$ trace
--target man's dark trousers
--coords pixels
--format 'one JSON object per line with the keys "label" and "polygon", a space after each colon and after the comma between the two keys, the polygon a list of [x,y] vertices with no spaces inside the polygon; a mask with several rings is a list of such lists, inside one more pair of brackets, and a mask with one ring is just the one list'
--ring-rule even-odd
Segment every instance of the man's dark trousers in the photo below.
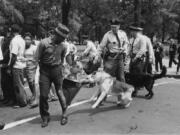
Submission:
{"label": "man's dark trousers", "polygon": [[[55,83],[54,84],[56,90],[57,96],[58,94],[58,90],[62,90],[62,84],[63,80],[62,71],[62,67],[61,65],[55,66],[49,66],[41,65],[40,68],[40,78],[39,82],[40,90],[40,114],[42,119],[46,119],[49,118],[50,115],[48,111],[49,107],[48,102],[48,96],[50,89],[51,83]],[[64,103],[62,99],[58,96],[60,103],[62,107],[62,110],[65,110],[66,108],[66,103]]]}
{"label": "man's dark trousers", "polygon": [[11,100],[15,102],[16,101],[15,94],[13,86],[13,80],[12,76],[7,73],[7,68],[3,67],[1,70],[2,74],[2,81],[1,79],[2,88],[4,95],[5,99]]}
{"label": "man's dark trousers", "polygon": [[13,81],[14,90],[16,97],[16,101],[19,106],[23,107],[27,105],[28,99],[27,94],[24,87],[24,74],[23,69],[12,68],[14,69],[12,69]]}
{"label": "man's dark trousers", "polygon": [[162,62],[162,58],[160,57],[156,57],[155,60],[155,68],[158,73],[159,69],[158,64],[160,65],[160,70],[162,70],[162,65],[163,67]]}
{"label": "man's dark trousers", "polygon": [[177,61],[175,59],[175,54],[170,54],[169,61],[169,67],[172,67],[172,63],[177,64]]}

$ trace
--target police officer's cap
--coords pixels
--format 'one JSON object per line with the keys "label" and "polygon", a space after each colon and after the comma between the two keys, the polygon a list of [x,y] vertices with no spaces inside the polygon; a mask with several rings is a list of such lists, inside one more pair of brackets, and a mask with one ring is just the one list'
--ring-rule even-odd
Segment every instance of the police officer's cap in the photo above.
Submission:
{"label": "police officer's cap", "polygon": [[143,31],[143,29],[140,25],[136,24],[131,25],[129,28],[131,31]]}
{"label": "police officer's cap", "polygon": [[120,20],[116,18],[114,18],[110,20],[110,24],[113,25],[120,25]]}

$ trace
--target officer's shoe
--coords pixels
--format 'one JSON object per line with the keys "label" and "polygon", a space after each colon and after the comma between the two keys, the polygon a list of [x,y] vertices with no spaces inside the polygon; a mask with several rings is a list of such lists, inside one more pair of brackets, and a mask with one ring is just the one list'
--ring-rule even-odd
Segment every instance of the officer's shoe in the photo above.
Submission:
{"label": "officer's shoe", "polygon": [[43,128],[47,127],[50,120],[49,116],[48,118],[44,118],[41,124],[42,129]]}

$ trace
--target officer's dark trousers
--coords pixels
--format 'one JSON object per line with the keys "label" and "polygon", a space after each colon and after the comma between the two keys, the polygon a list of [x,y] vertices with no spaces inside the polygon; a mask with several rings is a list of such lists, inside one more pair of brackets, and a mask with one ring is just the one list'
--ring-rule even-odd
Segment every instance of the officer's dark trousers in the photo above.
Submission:
{"label": "officer's dark trousers", "polygon": [[63,94],[62,89],[62,84],[63,80],[62,71],[62,66],[56,66],[52,67],[50,66],[46,66],[42,65],[44,66],[40,66],[40,77],[39,81],[40,91],[40,114],[42,119],[44,119],[48,118],[50,114],[49,115],[48,108],[49,110],[48,100],[48,96],[50,89],[51,83],[55,83],[54,84],[56,91],[58,97],[63,111],[67,110],[66,109],[66,103],[64,95],[62,96],[63,95],[58,93],[62,92]]}
{"label": "officer's dark trousers", "polygon": [[123,54],[119,54],[114,57],[108,56],[106,60],[104,60],[104,71],[117,78],[117,80],[122,81],[120,82],[125,82],[124,73],[124,61],[123,57],[124,58]]}
{"label": "officer's dark trousers", "polygon": [[172,67],[172,63],[177,64],[177,61],[175,59],[175,55],[174,54],[170,54],[169,59],[169,67]]}
{"label": "officer's dark trousers", "polygon": [[144,73],[147,73],[152,74],[152,65],[149,61],[149,54],[147,53],[145,64],[144,69]]}
{"label": "officer's dark trousers", "polygon": [[139,59],[138,59],[134,61],[132,61],[130,62],[130,66],[128,67],[130,67],[129,71],[131,72],[129,73],[136,74],[140,74],[144,73],[144,69],[145,63],[143,60]]}
{"label": "officer's dark trousers", "polygon": [[[155,58],[155,68],[157,72],[159,71],[159,66],[160,66],[160,70],[162,70],[162,58],[161,57],[157,57]],[[159,66],[158,65],[159,65]]]}

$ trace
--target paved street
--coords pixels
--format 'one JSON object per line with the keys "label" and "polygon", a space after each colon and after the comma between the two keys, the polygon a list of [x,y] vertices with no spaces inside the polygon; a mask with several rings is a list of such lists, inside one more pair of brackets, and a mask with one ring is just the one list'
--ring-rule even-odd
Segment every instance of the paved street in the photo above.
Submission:
{"label": "paved street", "polygon": [[[42,129],[40,125],[41,120],[39,117],[39,112],[38,108],[32,109],[28,109],[28,107],[23,108],[19,109],[14,109],[10,107],[6,107],[0,104],[0,117],[6,124],[6,130],[0,132],[3,135],[19,135],[24,134],[28,135],[35,134],[39,135],[40,134],[166,134],[176,134],[180,133],[180,121],[179,117],[180,111],[180,104],[178,104],[180,97],[179,90],[180,84],[180,80],[172,78],[167,77],[156,81],[154,88],[155,97],[151,100],[147,100],[142,97],[146,94],[145,90],[140,91],[139,94],[140,96],[134,99],[130,107],[126,109],[122,109],[117,107],[115,102],[117,97],[109,97],[107,101],[99,108],[92,110],[91,108],[92,102],[87,101],[98,88],[82,88],[73,101],[72,106],[68,111],[69,117],[69,123],[65,126],[61,126],[59,120],[60,122],[61,109],[59,105],[58,101],[50,103],[51,121],[47,128]],[[174,64],[173,67],[168,69],[168,75],[176,76],[176,68]],[[168,63],[167,58],[164,59],[164,63],[167,67]],[[32,120],[27,120],[30,118]]]}
{"label": "paved street", "polygon": [[[111,96],[104,105],[97,109],[94,110],[90,109],[92,102],[87,103],[80,105],[75,106],[69,109],[69,123],[65,126],[61,126],[59,122],[60,118],[61,111],[58,102],[50,103],[51,121],[48,128],[42,129],[40,125],[41,120],[38,118],[23,124],[8,129],[0,132],[3,134],[7,135],[16,134],[18,135],[26,133],[26,135],[37,134],[75,134],[108,134],[131,133],[135,134],[142,133],[148,134],[151,133],[162,134],[166,133],[167,134],[174,133],[178,134],[180,131],[180,121],[179,117],[180,111],[180,106],[177,102],[180,98],[179,89],[180,85],[180,81],[170,78],[164,78],[157,81],[154,88],[155,96],[152,100],[147,100],[141,97],[134,99],[129,109],[121,109],[116,106],[115,102],[116,98]],[[27,108],[19,109],[14,109],[6,107],[0,107],[0,113],[1,111],[0,117],[3,118],[6,123],[9,123],[38,115],[38,108],[31,110]],[[82,88],[78,95],[74,100],[73,103],[82,101],[90,98],[92,94],[96,89],[88,88]],[[144,95],[146,91],[140,91],[139,95]]]}

